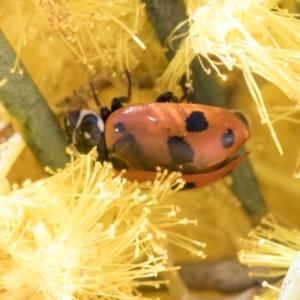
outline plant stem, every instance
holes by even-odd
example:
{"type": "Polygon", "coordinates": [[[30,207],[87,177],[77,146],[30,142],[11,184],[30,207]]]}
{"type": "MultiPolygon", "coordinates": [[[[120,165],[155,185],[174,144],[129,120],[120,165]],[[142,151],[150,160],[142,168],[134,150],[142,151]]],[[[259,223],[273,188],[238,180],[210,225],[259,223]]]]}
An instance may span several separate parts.
{"type": "MultiPolygon", "coordinates": [[[[170,62],[175,55],[175,51],[165,44],[167,39],[176,26],[187,19],[185,5],[183,0],[143,0],[146,4],[146,10],[153,27],[161,44],[167,48],[166,56],[170,62]]],[[[232,190],[241,202],[244,208],[252,219],[254,225],[258,224],[262,216],[266,215],[267,208],[259,188],[256,178],[249,161],[247,160],[237,169],[232,172],[233,182],[232,190]]],[[[194,103],[198,103],[222,107],[226,107],[226,102],[221,88],[215,78],[214,74],[208,75],[204,72],[196,58],[195,58],[190,65],[192,72],[193,90],[195,91],[189,96],[189,100],[194,103]]],[[[172,44],[175,50],[179,48],[180,44],[185,37],[175,40],[172,44]]],[[[176,33],[181,34],[188,32],[188,25],[186,24],[176,33]]],[[[202,57],[205,66],[208,67],[208,62],[202,57]]],[[[185,81],[183,77],[180,84],[184,87],[185,81]]]]}
{"type": "MultiPolygon", "coordinates": [[[[183,38],[177,39],[172,43],[172,50],[166,42],[167,39],[176,26],[187,19],[185,5],[182,0],[143,0],[146,4],[146,10],[149,18],[156,32],[158,38],[163,47],[167,49],[166,55],[169,61],[171,61],[175,55],[175,52],[178,48],[183,38]]],[[[213,74],[208,75],[204,72],[199,63],[197,58],[195,58],[190,65],[192,76],[194,92],[188,97],[191,102],[204,104],[221,107],[225,105],[225,99],[222,91],[218,83],[213,74]]],[[[186,24],[175,33],[180,34],[188,33],[188,25],[186,24]]],[[[181,85],[184,89],[186,81],[184,76],[181,81],[181,85]]],[[[208,67],[209,65],[207,61],[203,58],[202,58],[204,65],[208,67]]]]}
{"type": "Polygon", "coordinates": [[[242,203],[243,207],[247,213],[251,218],[254,225],[258,225],[263,217],[267,214],[268,210],[263,197],[260,190],[259,185],[251,165],[249,159],[245,159],[239,167],[231,172],[231,176],[233,180],[232,189],[234,193],[242,203]]]}
{"type": "Polygon", "coordinates": [[[0,80],[7,81],[0,88],[0,100],[3,104],[9,113],[14,119],[24,139],[42,165],[55,169],[63,167],[69,160],[65,150],[67,143],[62,131],[55,116],[50,109],[45,100],[23,65],[19,61],[18,68],[22,72],[11,72],[16,60],[16,54],[1,30],[0,31],[0,80]]]}

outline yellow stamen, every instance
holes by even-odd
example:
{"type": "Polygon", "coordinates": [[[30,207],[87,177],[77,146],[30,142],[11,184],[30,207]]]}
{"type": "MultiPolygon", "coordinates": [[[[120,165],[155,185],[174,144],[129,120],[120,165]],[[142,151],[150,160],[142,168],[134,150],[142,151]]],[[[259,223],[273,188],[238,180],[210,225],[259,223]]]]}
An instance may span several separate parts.
{"type": "Polygon", "coordinates": [[[7,83],[8,79],[6,78],[2,78],[4,79],[0,80],[0,89],[2,87],[7,83]]]}
{"type": "MultiPolygon", "coordinates": [[[[249,239],[242,239],[242,250],[239,254],[239,258],[241,262],[251,267],[255,266],[264,267],[268,267],[268,268],[260,272],[255,271],[250,273],[251,276],[256,276],[270,278],[279,277],[285,275],[297,256],[300,246],[300,233],[297,231],[285,228],[276,223],[276,220],[270,215],[262,220],[263,226],[259,226],[249,234],[249,239]]],[[[275,285],[270,285],[267,281],[263,282],[263,286],[276,292],[272,297],[268,298],[267,294],[257,298],[258,299],[277,299],[281,286],[281,282],[276,283],[275,285]]],[[[295,284],[297,285],[296,277],[295,279],[295,284]]]]}
{"type": "Polygon", "coordinates": [[[86,299],[90,296],[106,299],[128,299],[134,297],[138,299],[147,299],[136,292],[135,287],[141,285],[157,286],[162,282],[149,279],[161,272],[175,269],[167,267],[168,253],[164,246],[168,242],[173,243],[201,256],[204,244],[187,238],[171,231],[172,226],[180,224],[195,224],[195,221],[179,217],[180,209],[171,205],[162,204],[165,198],[175,193],[185,183],[179,178],[181,174],[164,172],[158,173],[155,181],[141,184],[130,182],[119,176],[115,175],[110,164],[95,162],[96,152],[92,151],[89,155],[81,155],[77,158],[71,157],[71,162],[62,170],[45,179],[31,184],[0,197],[0,261],[1,265],[0,276],[1,299],[64,299],[86,299]],[[148,279],[142,282],[136,279],[148,279]]]}
{"type": "Polygon", "coordinates": [[[211,70],[204,67],[200,57],[206,58],[211,66],[224,81],[226,77],[219,69],[219,65],[223,64],[230,70],[236,67],[242,70],[251,94],[256,103],[262,122],[267,124],[280,154],[284,154],[274,130],[261,94],[253,75],[255,73],[263,77],[279,87],[290,99],[298,104],[300,103],[299,85],[300,79],[300,55],[299,51],[300,45],[299,39],[300,25],[299,16],[290,14],[285,10],[279,8],[274,0],[248,0],[244,1],[234,0],[211,0],[206,5],[198,7],[191,0],[190,15],[190,21],[191,25],[188,36],[184,42],[173,60],[161,78],[162,85],[168,82],[168,86],[174,86],[186,70],[186,66],[191,62],[196,54],[204,70],[209,74],[211,70]]]}

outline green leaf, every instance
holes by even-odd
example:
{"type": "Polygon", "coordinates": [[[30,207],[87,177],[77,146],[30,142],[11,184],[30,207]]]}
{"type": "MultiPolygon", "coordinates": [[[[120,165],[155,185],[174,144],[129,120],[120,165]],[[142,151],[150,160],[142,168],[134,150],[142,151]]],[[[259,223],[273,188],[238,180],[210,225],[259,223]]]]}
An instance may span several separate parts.
{"type": "Polygon", "coordinates": [[[4,80],[6,81],[0,88],[0,100],[3,104],[9,113],[16,121],[24,139],[33,152],[40,163],[44,166],[48,166],[53,169],[64,167],[69,160],[65,150],[67,143],[62,130],[55,116],[49,107],[43,96],[40,92],[23,65],[19,61],[19,67],[22,72],[11,72],[16,60],[16,54],[1,30],[0,31],[0,81],[4,80]]]}

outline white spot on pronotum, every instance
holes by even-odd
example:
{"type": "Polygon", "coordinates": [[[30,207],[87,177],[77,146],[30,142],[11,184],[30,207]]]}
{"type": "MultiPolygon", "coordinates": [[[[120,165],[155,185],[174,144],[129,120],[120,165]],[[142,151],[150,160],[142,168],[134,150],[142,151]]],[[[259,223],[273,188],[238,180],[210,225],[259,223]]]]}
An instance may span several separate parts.
{"type": "Polygon", "coordinates": [[[85,130],[84,135],[84,136],[86,139],[90,139],[91,137],[91,135],[87,132],[85,130]]]}

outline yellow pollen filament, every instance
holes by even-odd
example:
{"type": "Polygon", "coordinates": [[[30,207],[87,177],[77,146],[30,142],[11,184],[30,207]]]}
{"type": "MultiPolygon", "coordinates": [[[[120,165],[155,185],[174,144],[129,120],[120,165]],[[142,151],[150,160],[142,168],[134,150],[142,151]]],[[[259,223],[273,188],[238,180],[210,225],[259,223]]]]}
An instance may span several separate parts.
{"type": "MultiPolygon", "coordinates": [[[[174,58],[165,71],[160,80],[160,84],[169,88],[174,87],[185,72],[189,78],[188,64],[197,56],[202,67],[209,75],[212,69],[225,81],[227,76],[221,73],[219,65],[224,64],[230,72],[235,67],[242,70],[246,83],[258,109],[262,124],[267,124],[278,151],[282,155],[283,151],[269,116],[268,111],[254,76],[257,74],[279,87],[296,105],[300,103],[299,83],[300,65],[299,55],[300,43],[299,37],[300,27],[299,15],[291,14],[277,6],[276,1],[270,0],[247,0],[243,1],[235,0],[211,0],[204,5],[198,6],[192,0],[188,9],[190,28],[186,38],[182,43],[174,58]],[[209,63],[211,67],[204,67],[201,57],[205,58],[209,63]]],[[[177,37],[171,36],[170,42],[177,37]]]]}
{"type": "MultiPolygon", "coordinates": [[[[202,255],[203,244],[173,232],[170,227],[179,224],[176,216],[169,215],[170,206],[162,204],[165,198],[174,194],[178,188],[177,184],[180,174],[169,174],[165,172],[158,174],[154,183],[149,182],[140,184],[128,181],[115,175],[110,164],[96,162],[95,148],[89,155],[81,155],[77,158],[71,157],[71,161],[62,171],[52,172],[52,176],[17,189],[0,197],[0,223],[1,253],[0,260],[1,266],[0,275],[1,299],[86,299],[92,294],[101,299],[148,299],[135,292],[138,285],[159,286],[160,283],[148,277],[152,275],[157,276],[159,272],[175,269],[167,266],[168,254],[161,244],[173,243],[197,255],[202,255]],[[137,281],[147,277],[147,281],[137,281]]],[[[190,222],[186,219],[186,225],[190,222]]]]}
{"type": "Polygon", "coordinates": [[[258,226],[250,235],[249,239],[241,239],[242,249],[239,254],[239,258],[241,262],[251,267],[263,267],[260,272],[259,269],[250,272],[251,277],[277,278],[284,276],[289,276],[283,283],[279,282],[270,284],[265,280],[262,285],[271,291],[266,292],[266,295],[258,296],[258,299],[280,299],[285,300],[292,299],[290,292],[294,291],[294,295],[299,294],[298,272],[300,240],[300,233],[295,230],[291,230],[278,225],[276,221],[272,215],[269,215],[262,220],[263,226],[258,226]],[[268,298],[267,293],[274,293],[274,298],[268,298]],[[277,297],[280,290],[280,298],[277,297]],[[286,272],[290,269],[288,273],[286,272]]]}
{"type": "Polygon", "coordinates": [[[0,89],[2,87],[7,83],[8,79],[6,78],[2,78],[4,79],[0,80],[0,89]]]}
{"type": "Polygon", "coordinates": [[[31,40],[32,32],[36,33],[37,39],[47,42],[49,41],[53,44],[63,42],[66,46],[64,50],[66,53],[71,52],[75,55],[80,63],[86,66],[89,71],[94,73],[101,68],[102,71],[113,76],[114,72],[120,73],[127,69],[134,69],[140,60],[135,55],[135,49],[139,47],[146,50],[145,43],[137,36],[146,20],[146,17],[144,12],[145,8],[136,1],[116,0],[107,3],[107,1],[98,1],[92,0],[87,3],[83,1],[76,2],[68,0],[64,1],[57,1],[53,0],[45,1],[40,1],[32,0],[19,2],[14,0],[15,13],[18,21],[19,31],[19,39],[17,49],[17,58],[12,70],[14,73],[18,68],[18,62],[23,46],[28,44],[31,40]],[[114,34],[106,34],[110,32],[114,34]]]}

